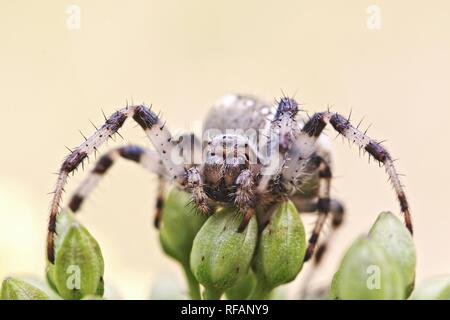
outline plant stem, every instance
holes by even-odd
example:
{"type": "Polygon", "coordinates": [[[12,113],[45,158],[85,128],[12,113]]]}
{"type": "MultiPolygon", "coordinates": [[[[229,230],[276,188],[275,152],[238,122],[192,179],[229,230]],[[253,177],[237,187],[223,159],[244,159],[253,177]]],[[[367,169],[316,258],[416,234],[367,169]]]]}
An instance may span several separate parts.
{"type": "Polygon", "coordinates": [[[212,288],[205,288],[203,292],[203,299],[206,300],[220,300],[221,296],[222,296],[223,292],[212,288]]]}
{"type": "Polygon", "coordinates": [[[183,267],[189,291],[189,295],[192,300],[201,300],[200,288],[198,283],[190,268],[189,264],[182,264],[183,267]]]}
{"type": "Polygon", "coordinates": [[[269,300],[272,292],[272,288],[268,288],[264,283],[264,282],[259,279],[257,279],[256,283],[252,292],[248,298],[247,300],[269,300]]]}

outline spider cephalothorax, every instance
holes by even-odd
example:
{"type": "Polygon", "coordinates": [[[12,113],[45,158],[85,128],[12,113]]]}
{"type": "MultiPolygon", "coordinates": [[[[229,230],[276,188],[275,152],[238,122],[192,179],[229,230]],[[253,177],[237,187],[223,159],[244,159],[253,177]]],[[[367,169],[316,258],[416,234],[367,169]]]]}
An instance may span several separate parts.
{"type": "MultiPolygon", "coordinates": [[[[192,203],[203,213],[213,213],[212,208],[219,206],[233,206],[245,214],[238,231],[242,231],[256,211],[270,211],[272,206],[287,198],[293,200],[300,212],[317,212],[318,217],[310,238],[305,260],[313,255],[321,231],[327,218],[331,216],[333,230],[342,223],[343,206],[336,200],[330,198],[330,185],[332,177],[330,152],[322,143],[324,137],[322,132],[328,122],[335,130],[384,165],[397,196],[407,227],[412,232],[411,219],[407,200],[390,155],[382,145],[353,126],[348,119],[336,113],[328,111],[316,113],[302,123],[299,118],[299,105],[293,98],[283,97],[273,105],[251,96],[228,95],[215,104],[205,119],[202,142],[190,134],[174,140],[167,127],[153,111],[143,105],[127,106],[113,114],[95,133],[68,155],[61,166],[51,206],[48,239],[48,260],[54,262],[54,238],[56,221],[63,190],[69,173],[76,169],[85,159],[121,127],[127,118],[132,117],[146,133],[155,150],[128,145],[110,151],[100,158],[89,175],[76,191],[68,206],[75,212],[79,210],[83,201],[119,156],[138,163],[159,176],[159,185],[156,205],[155,226],[159,224],[165,184],[171,183],[192,194],[192,203]]],[[[316,261],[323,253],[326,242],[317,250],[316,261]]]]}

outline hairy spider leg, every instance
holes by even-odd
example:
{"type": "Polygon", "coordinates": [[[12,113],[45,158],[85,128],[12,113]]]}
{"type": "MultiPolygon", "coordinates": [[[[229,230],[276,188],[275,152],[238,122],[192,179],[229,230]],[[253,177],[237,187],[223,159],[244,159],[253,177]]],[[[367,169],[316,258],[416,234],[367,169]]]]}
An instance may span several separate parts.
{"type": "Polygon", "coordinates": [[[319,177],[319,186],[317,207],[318,215],[314,228],[310,237],[304,260],[308,261],[312,256],[316,247],[322,229],[328,216],[330,209],[330,191],[331,181],[332,175],[330,167],[326,161],[322,157],[318,156],[314,156],[311,160],[312,164],[317,168],[319,177]]]}
{"type": "Polygon", "coordinates": [[[167,175],[165,168],[156,151],[144,148],[134,145],[126,145],[110,150],[99,158],[92,170],[75,191],[70,200],[68,205],[71,210],[75,213],[79,211],[84,201],[92,192],[96,188],[100,181],[118,159],[121,158],[132,161],[139,164],[152,173],[167,175]]]}
{"type": "Polygon", "coordinates": [[[302,129],[302,132],[306,132],[309,136],[317,138],[325,127],[328,121],[336,131],[350,141],[355,144],[361,149],[365,150],[371,156],[381,164],[383,165],[396,194],[404,220],[405,225],[412,235],[413,231],[412,219],[406,195],[394,165],[394,161],[388,151],[377,141],[371,138],[352,125],[348,119],[337,113],[327,111],[314,114],[302,129]]]}
{"type": "Polygon", "coordinates": [[[158,189],[155,207],[154,224],[158,229],[161,216],[161,212],[164,202],[164,184],[168,177],[164,166],[156,151],[145,148],[135,145],[126,145],[110,150],[99,158],[92,170],[75,191],[70,200],[68,206],[74,213],[78,212],[85,200],[93,191],[118,158],[122,158],[139,164],[150,172],[158,175],[158,189]]]}
{"type": "Polygon", "coordinates": [[[65,158],[60,168],[50,207],[47,241],[47,256],[49,261],[53,263],[55,258],[54,249],[54,239],[56,231],[56,222],[64,189],[69,173],[73,172],[91,153],[95,151],[122,127],[127,118],[132,117],[141,127],[146,133],[163,163],[171,179],[183,186],[188,185],[190,171],[186,169],[183,163],[173,161],[175,153],[174,150],[176,143],[172,139],[170,132],[165,125],[156,114],[144,105],[136,105],[125,107],[111,115],[99,129],[76,148],[65,158]]]}
{"type": "Polygon", "coordinates": [[[296,117],[299,110],[297,102],[293,98],[283,97],[277,103],[277,109],[273,119],[271,120],[269,133],[267,139],[267,147],[269,154],[261,173],[262,176],[259,182],[257,189],[259,193],[269,192],[269,182],[278,180],[277,178],[280,174],[286,162],[286,156],[291,147],[292,143],[296,138],[297,134],[300,132],[300,128],[296,120],[296,117]]]}

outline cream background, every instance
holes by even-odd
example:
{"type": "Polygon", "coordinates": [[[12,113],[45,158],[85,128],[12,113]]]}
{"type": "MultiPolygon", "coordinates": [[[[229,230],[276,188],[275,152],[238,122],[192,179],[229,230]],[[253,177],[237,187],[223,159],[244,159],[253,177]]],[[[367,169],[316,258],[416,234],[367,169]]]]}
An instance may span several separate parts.
{"type": "MultiPolygon", "coordinates": [[[[280,95],[280,89],[297,97],[309,112],[324,110],[329,103],[336,111],[347,113],[352,108],[355,122],[365,115],[365,124],[374,123],[369,133],[378,139],[388,139],[386,145],[397,159],[399,171],[408,174],[404,179],[412,209],[418,255],[418,282],[435,274],[450,273],[448,190],[448,124],[450,96],[450,25],[448,1],[235,1],[23,1],[0,0],[0,97],[2,150],[0,160],[0,277],[21,273],[43,275],[44,252],[49,196],[56,177],[52,175],[67,152],[63,145],[74,146],[82,141],[78,128],[87,134],[93,131],[88,118],[98,124],[102,121],[101,107],[109,114],[128,100],[151,102],[163,115],[172,129],[191,128],[198,125],[212,102],[226,92],[252,93],[271,99],[280,95]],[[66,28],[66,8],[71,3],[81,7],[81,29],[72,31],[66,28]],[[382,17],[381,30],[375,31],[366,28],[367,8],[371,4],[380,5],[382,17]]],[[[106,279],[124,298],[146,298],[158,279],[171,279],[178,267],[161,254],[155,230],[151,226],[155,178],[129,163],[120,162],[86,204],[80,218],[101,244],[106,262],[106,279]]],[[[359,157],[357,150],[336,139],[334,195],[346,201],[348,215],[320,274],[319,283],[328,279],[345,247],[359,234],[367,230],[381,210],[399,210],[383,170],[359,157]]],[[[144,145],[148,144],[143,134],[129,122],[122,131],[126,140],[144,145]]],[[[69,194],[84,175],[79,172],[68,186],[69,194]]]]}

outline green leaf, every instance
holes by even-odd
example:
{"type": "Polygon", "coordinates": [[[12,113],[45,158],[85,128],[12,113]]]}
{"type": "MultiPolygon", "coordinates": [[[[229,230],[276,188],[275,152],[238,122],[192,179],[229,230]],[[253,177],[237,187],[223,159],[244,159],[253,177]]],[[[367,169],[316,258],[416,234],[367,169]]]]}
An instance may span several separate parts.
{"type": "Polygon", "coordinates": [[[433,278],[428,280],[417,288],[415,290],[411,295],[410,299],[415,300],[450,300],[450,276],[441,276],[433,278]]]}
{"type": "Polygon", "coordinates": [[[404,279],[398,266],[375,240],[365,237],[359,237],[347,251],[333,280],[331,296],[335,298],[345,300],[358,300],[405,299],[405,288],[404,279]]]}
{"type": "Polygon", "coordinates": [[[263,231],[260,237],[253,264],[253,268],[259,283],[259,289],[269,291],[278,286],[289,282],[295,279],[302,267],[306,250],[306,243],[304,227],[297,210],[291,201],[285,201],[278,206],[273,215],[270,222],[263,231]]]}
{"type": "Polygon", "coordinates": [[[219,298],[224,291],[236,284],[239,279],[247,274],[254,252],[257,240],[257,222],[254,216],[250,219],[249,224],[243,232],[239,233],[237,231],[243,217],[242,214],[238,214],[232,209],[226,208],[218,211],[211,216],[205,223],[195,237],[192,249],[190,261],[191,269],[196,278],[205,288],[205,298],[219,298]]]}
{"type": "MultiPolygon", "coordinates": [[[[55,265],[49,267],[47,277],[50,283],[53,283],[61,297],[65,299],[80,299],[87,295],[97,295],[103,293],[103,282],[104,264],[103,259],[99,245],[86,229],[77,222],[74,218],[70,218],[65,232],[63,237],[59,237],[60,241],[56,253],[55,265]]],[[[71,215],[70,212],[64,214],[71,215]]]]}
{"type": "Polygon", "coordinates": [[[22,280],[15,278],[7,278],[2,282],[1,295],[1,299],[4,300],[49,300],[49,296],[46,293],[22,280]]]}
{"type": "Polygon", "coordinates": [[[413,239],[410,233],[401,221],[396,216],[389,212],[382,212],[379,216],[372,227],[369,233],[369,237],[373,239],[376,243],[384,249],[394,263],[397,263],[400,269],[406,285],[405,290],[405,295],[409,296],[414,287],[416,262],[416,254],[413,239]]]}

